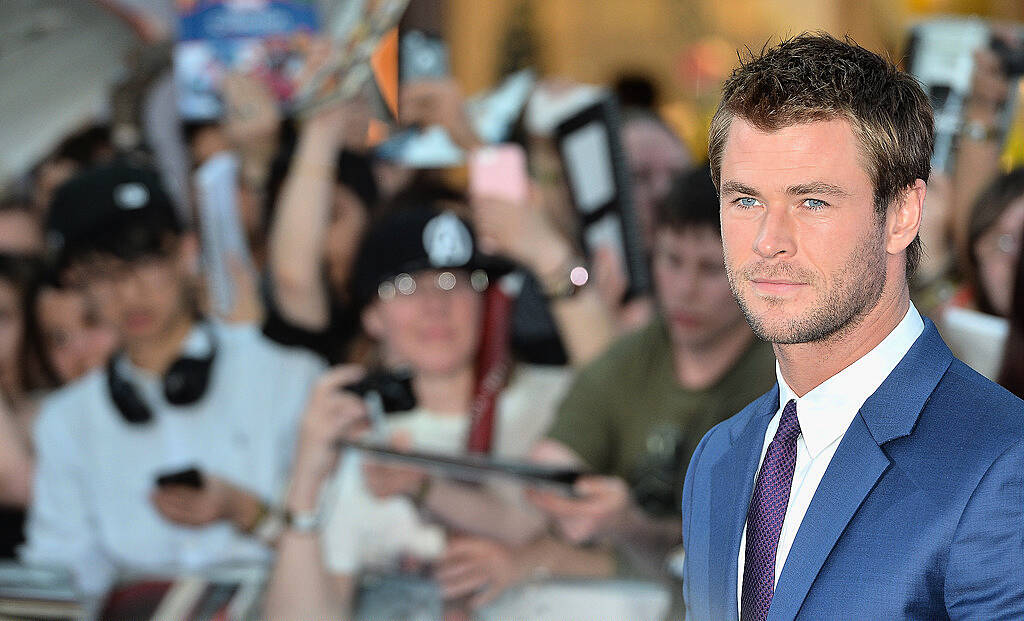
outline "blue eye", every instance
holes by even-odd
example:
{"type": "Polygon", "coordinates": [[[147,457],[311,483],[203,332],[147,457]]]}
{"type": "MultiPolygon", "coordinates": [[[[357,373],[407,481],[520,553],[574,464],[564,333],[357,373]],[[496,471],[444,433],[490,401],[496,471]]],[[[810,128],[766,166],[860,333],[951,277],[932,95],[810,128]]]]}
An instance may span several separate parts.
{"type": "Polygon", "coordinates": [[[810,198],[804,200],[804,205],[809,208],[813,210],[823,209],[823,208],[828,206],[827,202],[817,199],[810,198]]]}
{"type": "Polygon", "coordinates": [[[757,205],[758,201],[751,197],[743,197],[736,200],[736,202],[739,206],[746,207],[753,207],[757,205]]]}

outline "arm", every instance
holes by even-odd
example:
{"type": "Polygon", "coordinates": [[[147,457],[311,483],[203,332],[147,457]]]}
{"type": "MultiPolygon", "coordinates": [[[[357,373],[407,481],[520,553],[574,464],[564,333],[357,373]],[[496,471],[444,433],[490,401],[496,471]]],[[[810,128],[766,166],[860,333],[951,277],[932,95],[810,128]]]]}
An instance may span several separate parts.
{"type": "MultiPolygon", "coordinates": [[[[953,175],[952,231],[959,262],[964,263],[971,250],[967,247],[969,233],[968,229],[973,203],[982,190],[1000,171],[1001,141],[992,139],[979,140],[961,136],[958,143],[956,160],[953,175]]],[[[964,110],[964,121],[980,123],[984,127],[993,127],[998,120],[998,115],[1008,93],[1008,85],[995,53],[986,49],[975,51],[975,67],[972,79],[972,90],[964,110]]]]}
{"type": "Polygon", "coordinates": [[[275,303],[284,318],[307,330],[322,330],[328,323],[328,299],[322,279],[322,258],[333,196],[336,159],[343,135],[344,109],[338,105],[320,111],[303,126],[289,172],[282,188],[269,238],[269,259],[275,303]]]}
{"type": "MultiPolygon", "coordinates": [[[[265,596],[264,617],[270,619],[347,619],[351,609],[354,581],[349,574],[331,574],[324,565],[321,540],[318,533],[304,533],[288,530],[279,538],[276,562],[270,578],[265,596]]],[[[292,512],[308,512],[314,510],[316,503],[315,497],[297,487],[292,492],[287,504],[292,512]]]]}
{"type": "Polygon", "coordinates": [[[32,459],[22,440],[22,434],[12,419],[4,397],[0,394],[0,503],[24,508],[29,504],[31,497],[31,484],[33,473],[32,459]]]}
{"type": "MultiPolygon", "coordinates": [[[[625,549],[661,557],[672,547],[680,543],[680,523],[678,517],[661,518],[649,516],[633,502],[625,481],[617,477],[591,475],[583,478],[576,484],[577,497],[569,498],[554,493],[532,492],[531,500],[555,518],[565,535],[572,541],[580,542],[603,538],[625,549]]],[[[541,442],[534,452],[534,458],[547,463],[563,463],[569,466],[581,467],[584,461],[570,449],[556,441],[548,439],[541,442]]]]}
{"type": "MultiPolygon", "coordinates": [[[[559,233],[543,213],[535,197],[524,204],[515,204],[498,199],[474,197],[473,202],[474,221],[479,231],[481,248],[486,252],[506,255],[531,270],[537,277],[545,292],[549,294],[568,280],[575,254],[569,242],[559,233]]],[[[614,338],[615,328],[611,313],[595,286],[589,284],[570,297],[551,298],[549,307],[558,327],[571,362],[575,366],[582,366],[604,351],[614,338]]]]}
{"type": "MultiPolygon", "coordinates": [[[[449,530],[495,539],[510,545],[522,545],[540,535],[546,524],[544,517],[523,502],[520,494],[512,495],[519,491],[519,486],[481,485],[467,484],[429,475],[417,468],[366,460],[363,464],[363,482],[373,495],[380,498],[402,495],[411,499],[420,509],[428,512],[433,520],[441,523],[449,530]]],[[[410,450],[412,446],[410,436],[397,432],[391,439],[392,446],[398,450],[410,450]]]]}
{"type": "Polygon", "coordinates": [[[456,537],[450,541],[444,554],[438,563],[435,575],[445,600],[472,596],[469,602],[471,608],[479,608],[494,600],[508,588],[533,579],[544,579],[552,576],[602,578],[612,576],[615,564],[609,550],[601,548],[580,548],[547,536],[522,546],[507,546],[491,540],[473,537],[456,537]]]}
{"type": "Polygon", "coordinates": [[[422,503],[423,508],[439,519],[450,529],[495,539],[511,545],[521,545],[537,537],[547,525],[543,516],[520,503],[509,502],[490,488],[464,485],[455,482],[437,479],[431,483],[422,503]]]}
{"type": "Polygon", "coordinates": [[[1019,441],[996,459],[981,479],[967,503],[954,536],[945,573],[944,598],[950,619],[981,619],[1006,620],[1024,618],[1024,562],[1020,553],[1024,548],[1024,441],[1019,441]]]}
{"type": "MultiPolygon", "coordinates": [[[[338,454],[333,445],[335,440],[352,431],[365,417],[365,410],[359,397],[340,391],[340,386],[356,381],[363,374],[359,368],[349,366],[336,368],[324,374],[315,387],[303,419],[296,458],[285,506],[294,515],[308,514],[317,510],[322,487],[335,468],[338,454]]],[[[349,613],[354,585],[350,575],[333,573],[325,566],[320,531],[313,533],[286,531],[278,541],[276,562],[269,581],[264,602],[264,617],[274,619],[346,619],[349,613]]]]}

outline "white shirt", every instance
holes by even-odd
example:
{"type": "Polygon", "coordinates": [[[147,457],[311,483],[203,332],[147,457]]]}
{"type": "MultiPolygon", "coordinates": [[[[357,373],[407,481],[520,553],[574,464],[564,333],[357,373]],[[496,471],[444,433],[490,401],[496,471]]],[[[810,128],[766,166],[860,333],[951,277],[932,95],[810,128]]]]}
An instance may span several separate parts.
{"type": "MultiPolygon", "coordinates": [[[[149,499],[156,476],[194,465],[204,472],[223,478],[272,501],[282,495],[291,463],[299,420],[313,382],[324,366],[305,351],[284,348],[267,341],[255,326],[213,325],[217,349],[206,394],[196,404],[181,406],[168,405],[162,393],[162,380],[124,361],[125,373],[153,414],[153,420],[142,425],[126,423],[111,401],[105,369],[99,369],[45,399],[35,426],[37,461],[33,499],[26,526],[27,542],[20,555],[25,562],[71,568],[84,595],[97,595],[106,590],[119,572],[161,573],[200,570],[223,562],[269,562],[269,551],[224,521],[197,529],[173,524],[159,514],[149,499]]],[[[184,351],[193,353],[197,342],[209,341],[197,328],[186,341],[184,351]]]]}
{"type": "MultiPolygon", "coordinates": [[[[817,488],[845,433],[863,404],[878,388],[903,358],[923,331],[924,325],[918,310],[911,304],[905,316],[892,332],[868,353],[803,396],[798,398],[785,381],[777,362],[776,371],[780,392],[780,404],[766,431],[760,458],[762,462],[780,423],[782,410],[790,400],[795,400],[801,433],[797,440],[797,455],[789,501],[778,543],[775,566],[775,579],[777,583],[799,527],[817,488]]],[[[745,556],[746,528],[745,522],[739,550],[737,592],[738,606],[742,606],[742,588],[745,556]]]]}
{"type": "MultiPolygon", "coordinates": [[[[327,567],[332,573],[351,574],[365,567],[392,571],[404,555],[431,561],[444,551],[445,532],[439,525],[425,521],[409,498],[398,496],[381,499],[373,496],[364,484],[360,455],[350,452],[343,456],[334,480],[325,497],[325,522],[321,538],[327,567]]],[[[494,452],[497,457],[524,458],[537,440],[542,438],[553,420],[557,406],[569,385],[572,376],[565,368],[519,365],[508,387],[498,397],[494,452]]],[[[464,453],[469,427],[469,417],[464,415],[439,414],[422,409],[387,417],[387,434],[402,430],[409,433],[416,449],[445,454],[464,453]]],[[[496,483],[488,486],[501,500],[522,506],[526,504],[519,486],[506,486],[496,483]]]]}

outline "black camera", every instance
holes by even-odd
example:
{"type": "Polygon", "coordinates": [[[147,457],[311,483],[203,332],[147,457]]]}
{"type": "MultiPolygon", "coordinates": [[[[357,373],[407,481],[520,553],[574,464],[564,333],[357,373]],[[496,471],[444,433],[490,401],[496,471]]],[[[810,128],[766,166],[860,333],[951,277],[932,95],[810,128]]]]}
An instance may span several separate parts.
{"type": "Polygon", "coordinates": [[[369,374],[360,381],[344,386],[343,390],[357,394],[364,398],[373,391],[380,396],[384,413],[404,412],[416,408],[417,402],[412,385],[413,374],[407,369],[377,371],[369,374]]]}

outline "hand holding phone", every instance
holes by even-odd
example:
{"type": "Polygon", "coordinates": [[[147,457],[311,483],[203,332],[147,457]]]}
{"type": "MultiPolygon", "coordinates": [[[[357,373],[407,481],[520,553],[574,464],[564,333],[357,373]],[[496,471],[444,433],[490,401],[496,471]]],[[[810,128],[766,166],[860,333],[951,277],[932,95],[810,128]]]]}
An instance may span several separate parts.
{"type": "Polygon", "coordinates": [[[531,196],[525,151],[518,145],[508,144],[481,148],[472,153],[469,163],[469,189],[475,227],[481,250],[486,253],[504,255],[524,265],[540,276],[560,267],[574,254],[571,244],[555,226],[535,196],[531,196]]]}
{"type": "Polygon", "coordinates": [[[157,487],[180,486],[189,487],[195,489],[202,489],[204,485],[202,473],[196,467],[191,467],[183,470],[165,473],[157,476],[155,483],[157,487]]]}
{"type": "Polygon", "coordinates": [[[490,198],[518,204],[526,201],[528,194],[527,160],[524,149],[515,143],[482,147],[472,152],[469,161],[469,190],[471,197],[483,199],[490,198]]]}

